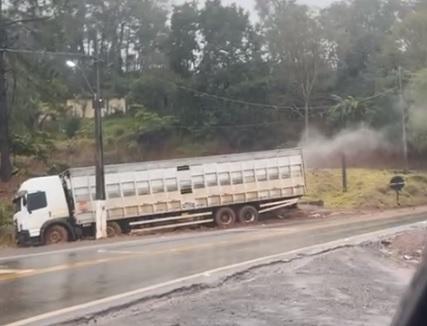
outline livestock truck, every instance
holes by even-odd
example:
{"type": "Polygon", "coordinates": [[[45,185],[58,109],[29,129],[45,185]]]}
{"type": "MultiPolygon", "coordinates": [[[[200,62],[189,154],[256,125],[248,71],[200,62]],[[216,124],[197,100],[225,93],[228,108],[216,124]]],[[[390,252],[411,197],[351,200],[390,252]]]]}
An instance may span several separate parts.
{"type": "MultiPolygon", "coordinates": [[[[135,228],[143,228],[152,231],[216,223],[219,227],[231,227],[237,223],[248,224],[256,222],[260,214],[282,208],[296,205],[305,192],[305,178],[303,157],[301,149],[283,149],[279,150],[229,155],[114,165],[105,166],[107,229],[108,236],[128,233],[135,228]]],[[[14,199],[15,208],[14,221],[17,242],[22,245],[35,244],[50,244],[76,240],[85,236],[93,236],[95,231],[95,167],[72,168],[59,175],[49,176],[29,179],[22,184],[14,199]]]]}

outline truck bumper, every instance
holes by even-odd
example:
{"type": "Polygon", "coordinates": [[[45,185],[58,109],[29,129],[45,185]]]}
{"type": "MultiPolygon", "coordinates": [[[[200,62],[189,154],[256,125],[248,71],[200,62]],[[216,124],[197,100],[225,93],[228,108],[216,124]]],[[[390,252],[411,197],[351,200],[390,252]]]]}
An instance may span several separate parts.
{"type": "Polygon", "coordinates": [[[18,246],[28,246],[35,245],[39,244],[40,240],[39,237],[33,238],[30,237],[30,235],[29,231],[23,231],[19,232],[15,232],[15,236],[16,242],[18,246]]]}

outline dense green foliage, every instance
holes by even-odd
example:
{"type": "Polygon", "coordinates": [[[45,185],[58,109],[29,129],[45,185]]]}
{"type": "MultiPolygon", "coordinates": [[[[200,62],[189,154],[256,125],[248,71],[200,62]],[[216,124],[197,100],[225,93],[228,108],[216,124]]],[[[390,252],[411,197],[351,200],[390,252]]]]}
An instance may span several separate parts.
{"type": "Polygon", "coordinates": [[[12,216],[12,211],[11,207],[7,205],[0,202],[0,227],[1,227],[13,224],[10,217],[12,216]]]}
{"type": "MultiPolygon", "coordinates": [[[[390,137],[400,137],[400,121],[398,67],[402,67],[405,105],[410,106],[411,117],[408,124],[412,150],[424,152],[427,148],[427,138],[425,97],[427,84],[427,7],[424,1],[382,0],[361,0],[339,1],[320,11],[289,0],[257,0],[259,20],[256,24],[241,7],[223,5],[220,0],[208,0],[203,7],[192,1],[170,8],[167,1],[139,0],[10,0],[3,12],[6,18],[17,23],[8,28],[8,48],[70,53],[95,56],[102,60],[102,89],[106,98],[125,97],[131,110],[125,115],[106,119],[106,146],[126,147],[132,150],[178,139],[199,144],[217,139],[231,147],[244,150],[295,144],[300,140],[304,127],[313,126],[330,133],[362,123],[380,129],[394,130],[390,137]]],[[[91,95],[79,69],[71,70],[65,64],[66,60],[75,59],[93,86],[96,74],[91,59],[62,55],[7,52],[8,99],[11,115],[12,150],[18,155],[29,155],[44,160],[53,147],[52,141],[81,137],[91,138],[92,124],[67,117],[65,101],[70,98],[87,98],[91,95]]]]}

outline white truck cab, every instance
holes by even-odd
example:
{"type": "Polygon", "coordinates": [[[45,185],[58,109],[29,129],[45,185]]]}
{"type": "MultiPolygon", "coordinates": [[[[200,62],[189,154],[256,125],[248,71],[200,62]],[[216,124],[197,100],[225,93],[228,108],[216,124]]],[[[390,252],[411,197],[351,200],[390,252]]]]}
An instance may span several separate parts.
{"type": "MultiPolygon", "coordinates": [[[[43,232],[51,225],[55,223],[62,224],[69,224],[70,216],[69,207],[67,203],[65,192],[63,186],[61,176],[52,176],[29,179],[22,184],[14,199],[15,207],[15,213],[13,218],[17,236],[17,242],[21,244],[28,243],[36,243],[45,242],[43,238],[44,236],[43,232]]],[[[55,238],[55,234],[52,234],[53,238],[55,238]]]]}

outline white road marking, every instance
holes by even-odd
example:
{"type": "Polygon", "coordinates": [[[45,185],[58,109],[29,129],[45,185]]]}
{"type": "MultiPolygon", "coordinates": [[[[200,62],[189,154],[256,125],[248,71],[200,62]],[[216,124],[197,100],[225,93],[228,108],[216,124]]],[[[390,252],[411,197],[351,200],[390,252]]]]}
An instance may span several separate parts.
{"type": "Polygon", "coordinates": [[[137,240],[135,241],[123,242],[110,244],[106,244],[94,245],[82,247],[69,248],[65,249],[52,251],[48,251],[37,253],[19,255],[11,256],[0,257],[0,261],[7,261],[20,259],[27,258],[34,258],[42,256],[54,255],[57,254],[72,253],[90,250],[102,250],[102,248],[111,248],[144,242],[143,240],[137,240]]]}
{"type": "Polygon", "coordinates": [[[138,254],[138,252],[132,251],[113,250],[108,250],[104,249],[106,250],[98,250],[98,253],[113,254],[127,255],[138,254]]]}
{"type": "MultiPolygon", "coordinates": [[[[134,240],[104,244],[83,246],[57,250],[47,251],[36,253],[0,257],[0,262],[19,259],[26,258],[33,258],[43,256],[67,253],[73,253],[90,250],[97,250],[105,248],[111,248],[131,245],[144,244],[154,244],[158,243],[160,238],[161,239],[167,238],[164,236],[154,239],[150,238],[150,239],[145,238],[143,239],[134,240]]],[[[204,233],[179,235],[170,238],[170,242],[185,240],[200,237],[204,237],[207,235],[224,235],[243,232],[249,232],[267,230],[270,228],[260,226],[259,228],[242,228],[226,230],[215,230],[204,233]]],[[[409,212],[403,211],[397,213],[394,217],[416,215],[424,214],[426,212],[409,212]]],[[[288,226],[283,225],[283,229],[288,226]]],[[[427,223],[427,221],[422,223],[427,223]]]]}
{"type": "MultiPolygon", "coordinates": [[[[84,251],[93,250],[97,251],[102,250],[106,248],[125,247],[131,245],[145,244],[149,245],[161,243],[164,241],[158,241],[168,239],[167,237],[160,237],[155,239],[151,238],[147,239],[147,238],[119,242],[85,246],[56,250],[40,252],[40,253],[25,254],[12,256],[8,256],[0,257],[0,262],[5,261],[15,260],[25,258],[32,258],[51,255],[67,253],[72,253],[84,251]]],[[[197,238],[204,237],[207,235],[213,236],[217,236],[226,235],[235,232],[239,230],[215,230],[208,232],[204,233],[192,234],[180,235],[171,237],[168,242],[181,241],[197,238]]]]}
{"type": "Polygon", "coordinates": [[[22,274],[31,273],[35,270],[31,269],[26,270],[10,269],[0,269],[0,277],[1,275],[18,274],[22,274]]]}
{"type": "MultiPolygon", "coordinates": [[[[66,314],[103,305],[110,304],[116,301],[126,299],[152,291],[157,290],[189,281],[232,270],[264,263],[271,261],[283,259],[287,257],[295,255],[314,254],[322,252],[328,249],[343,247],[343,239],[338,240],[285,252],[273,255],[266,256],[210,270],[165,282],[124,293],[93,301],[46,313],[11,323],[7,326],[22,326],[40,322],[66,314]]],[[[368,241],[374,237],[383,237],[407,230],[411,230],[415,227],[424,226],[424,221],[416,223],[364,234],[348,238],[349,241],[353,241],[355,245],[368,241]]]]}

